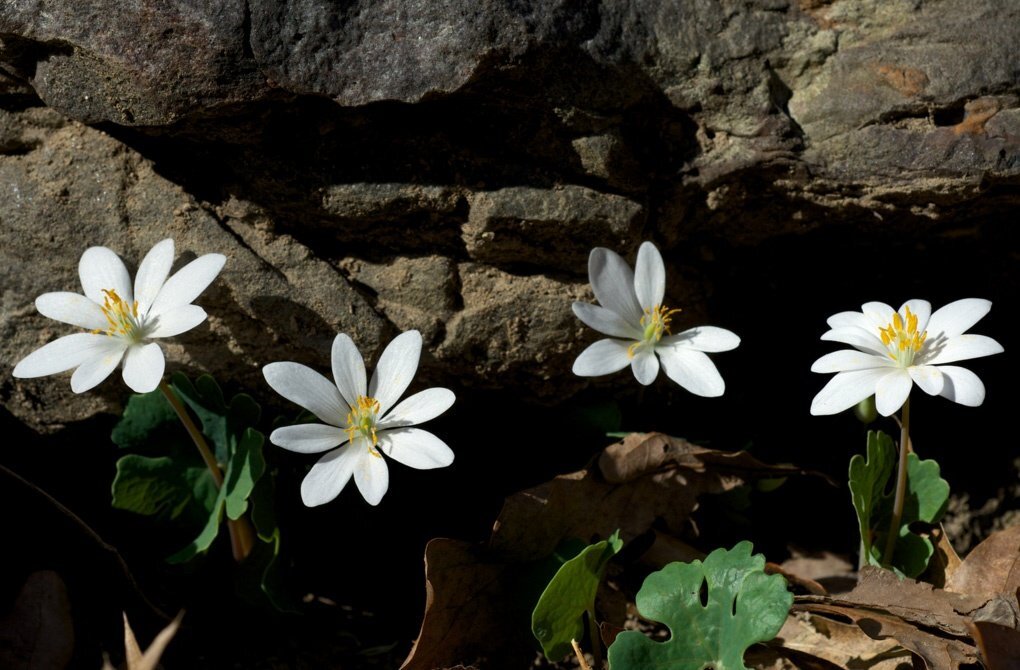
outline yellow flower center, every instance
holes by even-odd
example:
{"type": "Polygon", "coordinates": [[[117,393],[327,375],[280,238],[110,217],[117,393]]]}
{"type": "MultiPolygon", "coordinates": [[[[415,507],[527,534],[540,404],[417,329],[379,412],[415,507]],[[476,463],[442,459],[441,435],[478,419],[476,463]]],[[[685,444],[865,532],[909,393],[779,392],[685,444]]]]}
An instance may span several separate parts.
{"type": "Polygon", "coordinates": [[[888,350],[890,358],[895,361],[902,367],[907,367],[911,365],[916,354],[923,346],[927,336],[927,332],[918,332],[918,316],[912,313],[909,307],[905,308],[906,320],[903,319],[899,313],[894,313],[893,318],[889,325],[879,329],[880,338],[888,350]]]}
{"type": "Polygon", "coordinates": [[[670,322],[673,315],[682,311],[681,309],[671,309],[659,304],[645,310],[639,322],[643,330],[642,339],[628,346],[628,357],[633,359],[638,349],[643,346],[653,346],[660,341],[663,336],[670,334],[670,322]]]}
{"type": "Polygon", "coordinates": [[[364,396],[357,396],[357,407],[352,407],[346,418],[348,439],[353,443],[358,435],[370,441],[368,449],[370,454],[378,457],[382,457],[375,448],[378,443],[378,438],[376,430],[376,426],[380,404],[376,399],[364,396]]]}
{"type": "Polygon", "coordinates": [[[92,331],[97,334],[104,332],[108,335],[140,339],[141,335],[138,320],[138,301],[129,306],[113,289],[103,289],[105,299],[101,309],[108,323],[108,328],[92,331]]]}

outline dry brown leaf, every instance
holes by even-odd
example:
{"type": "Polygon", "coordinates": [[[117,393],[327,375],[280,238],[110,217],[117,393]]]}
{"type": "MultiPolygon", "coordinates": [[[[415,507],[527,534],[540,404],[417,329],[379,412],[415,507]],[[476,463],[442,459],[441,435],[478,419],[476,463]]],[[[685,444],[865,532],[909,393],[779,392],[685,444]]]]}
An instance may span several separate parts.
{"type": "Polygon", "coordinates": [[[547,555],[565,538],[605,537],[619,528],[624,541],[647,531],[657,519],[672,533],[681,534],[701,495],[726,492],[751,481],[808,473],[797,467],[762,463],[745,452],[722,452],[697,446],[684,440],[656,433],[630,435],[605,449],[594,467],[557,477],[551,481],[511,496],[506,501],[494,528],[491,546],[514,560],[530,560],[547,555]]]}
{"type": "MultiPolygon", "coordinates": [[[[182,610],[154,639],[150,646],[143,652],[140,647],[128,620],[126,612],[123,614],[124,626],[125,670],[155,670],[159,665],[160,659],[166,648],[178,630],[184,614],[182,610]]],[[[114,670],[108,659],[104,659],[103,670],[114,670]]]]}
{"type": "Polygon", "coordinates": [[[820,659],[834,667],[843,668],[852,667],[856,670],[896,670],[906,657],[908,663],[911,655],[894,640],[875,640],[866,635],[858,626],[834,621],[805,612],[789,615],[775,640],[769,644],[795,653],[791,659],[803,667],[806,656],[820,659]]]}
{"type": "Polygon", "coordinates": [[[1020,631],[994,623],[985,621],[977,621],[970,624],[971,632],[987,670],[1016,670],[1020,663],[1020,631]]]}
{"type": "Polygon", "coordinates": [[[64,581],[56,572],[45,570],[30,574],[21,589],[12,611],[0,621],[0,667],[12,670],[48,670],[52,668],[65,668],[70,662],[73,654],[75,638],[69,599],[64,581]]]}
{"type": "Polygon", "coordinates": [[[937,587],[942,588],[950,581],[962,562],[952,545],[943,527],[940,525],[931,531],[929,538],[934,548],[934,553],[930,559],[928,575],[931,583],[937,587]]]}
{"type": "Polygon", "coordinates": [[[956,637],[939,635],[921,628],[896,616],[851,605],[839,605],[814,602],[795,602],[794,611],[807,611],[833,615],[850,619],[868,636],[877,640],[893,639],[925,661],[928,670],[959,670],[960,666],[977,663],[977,651],[975,647],[956,637]]]}
{"type": "Polygon", "coordinates": [[[1020,587],[1020,524],[996,532],[983,541],[969,553],[948,582],[946,588],[951,591],[990,599],[1001,594],[1014,595],[1020,587]]]}
{"type": "Polygon", "coordinates": [[[858,584],[851,592],[822,601],[840,605],[859,606],[867,609],[885,612],[911,623],[928,628],[937,629],[956,636],[966,636],[968,615],[985,603],[985,599],[938,589],[929,584],[899,577],[890,571],[866,565],[860,572],[858,584]]]}
{"type": "Polygon", "coordinates": [[[516,581],[515,568],[472,543],[440,538],[431,540],[426,547],[426,602],[424,618],[419,635],[400,670],[428,670],[451,667],[468,661],[489,668],[525,668],[532,655],[527,639],[520,636],[529,633],[527,622],[515,622],[508,609],[513,601],[512,588],[516,581]]]}

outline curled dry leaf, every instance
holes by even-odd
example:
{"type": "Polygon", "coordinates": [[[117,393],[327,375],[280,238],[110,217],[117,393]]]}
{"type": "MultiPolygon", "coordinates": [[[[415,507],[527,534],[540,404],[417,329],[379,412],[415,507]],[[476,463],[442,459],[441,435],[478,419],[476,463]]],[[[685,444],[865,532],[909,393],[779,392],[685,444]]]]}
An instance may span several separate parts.
{"type": "Polygon", "coordinates": [[[852,661],[859,667],[869,670],[896,670],[907,654],[894,639],[876,640],[868,636],[856,625],[839,622],[805,612],[799,612],[788,617],[778,636],[770,645],[781,647],[780,653],[786,650],[821,659],[841,668],[849,667],[852,661]]]}
{"type": "Polygon", "coordinates": [[[626,542],[644,532],[658,519],[671,532],[680,534],[702,495],[727,492],[749,482],[808,473],[793,466],[765,464],[744,451],[724,452],[700,447],[684,440],[659,433],[635,433],[606,448],[592,467],[558,477],[539,486],[517,493],[507,499],[494,528],[490,546],[517,560],[531,560],[548,554],[565,538],[607,537],[617,528],[626,542]]]}
{"type": "Polygon", "coordinates": [[[990,599],[999,595],[1014,596],[1020,587],[1020,525],[1016,525],[992,534],[971,551],[958,567],[946,585],[946,590],[990,599]]]}
{"type": "MultiPolygon", "coordinates": [[[[154,670],[158,667],[161,656],[179,628],[183,615],[182,610],[154,639],[150,646],[143,653],[136,639],[125,612],[123,616],[124,624],[125,670],[154,670]]],[[[114,670],[108,659],[105,659],[102,670],[114,670]]]]}
{"type": "Polygon", "coordinates": [[[861,607],[815,603],[794,604],[794,609],[828,614],[850,619],[867,635],[876,640],[892,639],[921,658],[925,663],[928,670],[960,670],[961,666],[977,663],[976,649],[959,638],[939,635],[933,633],[895,616],[865,609],[861,607]]]}
{"type": "Polygon", "coordinates": [[[972,636],[977,644],[982,660],[988,670],[1014,670],[1020,662],[1020,631],[998,624],[986,621],[976,621],[970,624],[972,636]]]}
{"type": "Polygon", "coordinates": [[[400,670],[428,670],[453,667],[461,663],[483,664],[486,668],[525,667],[532,657],[530,629],[527,617],[517,622],[509,611],[520,570],[475,544],[451,539],[440,538],[431,540],[426,547],[425,557],[426,575],[426,595],[425,616],[420,633],[400,670]]]}

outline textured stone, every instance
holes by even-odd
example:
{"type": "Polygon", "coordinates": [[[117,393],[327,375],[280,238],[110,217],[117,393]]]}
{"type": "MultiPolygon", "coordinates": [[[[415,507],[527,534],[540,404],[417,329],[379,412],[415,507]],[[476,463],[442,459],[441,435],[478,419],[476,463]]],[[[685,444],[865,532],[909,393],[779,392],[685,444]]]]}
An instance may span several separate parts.
{"type": "Polygon", "coordinates": [[[589,251],[596,246],[606,246],[626,252],[635,246],[644,221],[642,207],[629,199],[576,186],[567,186],[551,190],[517,187],[473,194],[470,200],[470,216],[463,230],[467,250],[472,258],[489,262],[543,264],[555,270],[585,269],[589,251]]]}

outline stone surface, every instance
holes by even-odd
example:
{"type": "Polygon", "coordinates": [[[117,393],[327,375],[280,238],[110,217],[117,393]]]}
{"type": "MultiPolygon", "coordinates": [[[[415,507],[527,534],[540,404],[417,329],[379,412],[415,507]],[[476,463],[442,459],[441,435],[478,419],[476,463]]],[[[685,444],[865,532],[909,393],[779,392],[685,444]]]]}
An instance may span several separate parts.
{"type": "Polygon", "coordinates": [[[349,331],[367,352],[376,353],[399,329],[420,328],[428,344],[423,377],[478,388],[527,389],[540,398],[564,397],[587,384],[565,373],[573,356],[594,336],[570,316],[569,301],[586,296],[585,258],[594,245],[631,255],[642,239],[656,239],[668,259],[670,299],[692,323],[743,318],[728,309],[764,310],[779,293],[853,284],[853,266],[804,257],[807,235],[836,254],[852,248],[889,265],[866,276],[872,286],[901,286],[898,252],[908,259],[917,281],[942,281],[922,263],[926,253],[957,264],[952,274],[1012,287],[1013,220],[1020,195],[1020,77],[1016,68],[1020,7],[1010,0],[976,0],[965,8],[948,0],[736,0],[525,2],[441,0],[137,2],[8,2],[0,8],[0,273],[2,288],[0,400],[17,417],[43,428],[90,416],[123,398],[118,385],[72,400],[65,379],[13,382],[7,372],[18,358],[63,330],[35,314],[31,300],[42,291],[75,288],[75,259],[90,244],[107,244],[134,262],[154,241],[171,234],[183,252],[223,251],[231,258],[222,278],[203,299],[210,323],[171,346],[171,359],[186,368],[227,372],[244,385],[260,385],[259,365],[285,357],[324,368],[328,342],[338,330],[349,331]]]}

